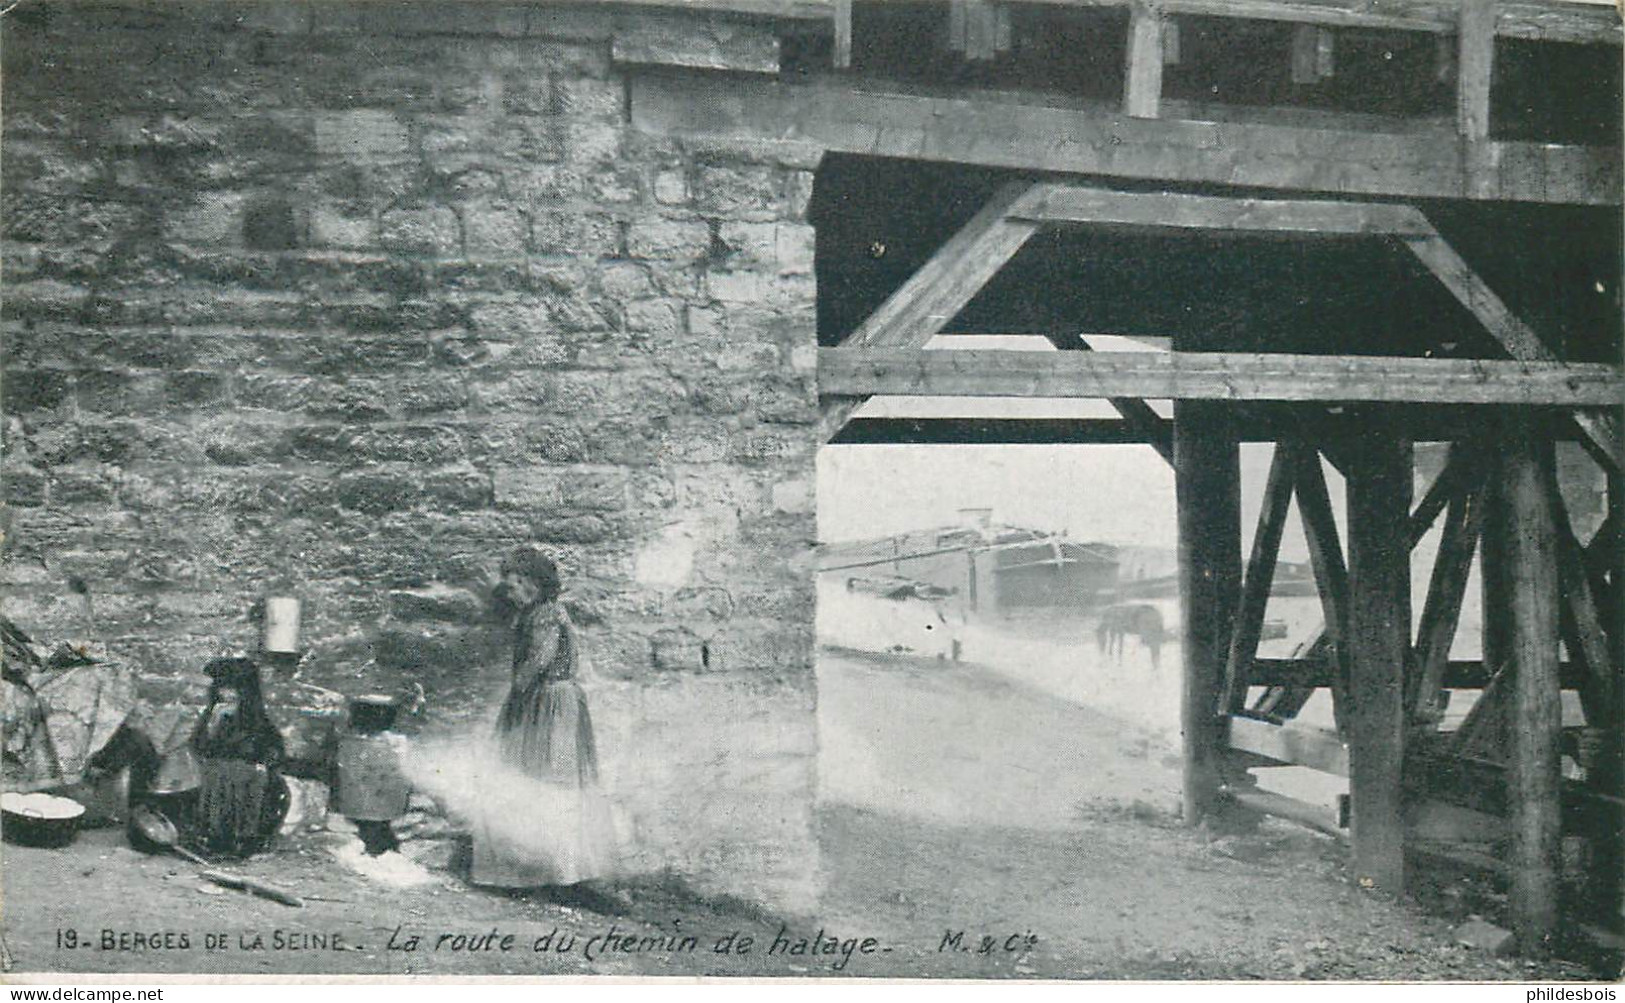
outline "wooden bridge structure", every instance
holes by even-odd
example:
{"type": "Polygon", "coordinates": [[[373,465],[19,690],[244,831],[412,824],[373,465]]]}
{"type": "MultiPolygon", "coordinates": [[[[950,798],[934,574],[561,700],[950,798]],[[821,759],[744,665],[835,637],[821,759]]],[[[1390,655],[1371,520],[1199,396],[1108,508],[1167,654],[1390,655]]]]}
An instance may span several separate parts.
{"type": "MultiPolygon", "coordinates": [[[[1143,441],[1171,462],[1176,480],[1183,621],[1184,815],[1192,825],[1235,810],[1284,816],[1347,838],[1358,883],[1400,894],[1415,863],[1442,862],[1496,873],[1508,884],[1514,929],[1525,950],[1543,950],[1565,919],[1618,935],[1625,910],[1625,679],[1622,675],[1621,416],[1625,378],[1613,333],[1569,331],[1562,340],[1520,316],[1436,225],[1436,210],[1452,203],[1619,207],[1622,200],[1619,147],[1495,136],[1493,92],[1497,54],[1506,42],[1620,48],[1620,16],[1612,5],[1528,0],[1028,0],[948,0],[940,58],[969,65],[994,62],[1019,41],[1011,13],[1046,6],[1126,8],[1119,102],[1056,101],[1021,93],[894,84],[865,52],[863,2],[717,0],[673,5],[776,20],[780,30],[824,39],[829,63],[815,73],[786,73],[777,48],[753,65],[731,64],[713,49],[672,40],[631,85],[632,121],[652,133],[1021,171],[852,331],[818,351],[825,438],[838,435],[869,395],[1107,398],[1120,421],[991,424],[1011,441],[1143,441]],[[1417,330],[1403,355],[1333,341],[1291,354],[1174,334],[1170,352],[1095,352],[1075,331],[1048,331],[1060,353],[924,349],[1039,234],[1078,230],[1194,236],[1218,234],[1399,249],[1470,314],[1487,337],[1473,353],[1417,330]],[[1452,114],[1402,120],[1291,107],[1237,109],[1168,99],[1162,82],[1195,18],[1283,22],[1292,26],[1291,80],[1307,84],[1335,73],[1344,32],[1409,31],[1436,39],[1440,72],[1455,88],[1452,114]],[[1326,628],[1311,658],[1267,661],[1257,651],[1278,550],[1294,498],[1311,552],[1326,628]],[[1606,519],[1582,537],[1566,511],[1552,459],[1557,441],[1579,441],[1606,479],[1606,519]],[[1348,777],[1347,810],[1334,813],[1258,789],[1250,770],[1288,763],[1348,777]],[[1250,554],[1243,555],[1238,442],[1277,442],[1250,554]],[[1481,660],[1450,660],[1475,552],[1480,557],[1485,625],[1481,660]],[[1559,885],[1564,838],[1583,839],[1592,865],[1592,902],[1566,903],[1559,885]],[[1442,542],[1427,585],[1413,595],[1410,555],[1426,531],[1442,521],[1442,542]],[[1315,689],[1334,694],[1338,730],[1314,730],[1291,719],[1315,689]],[[1448,442],[1448,463],[1424,491],[1414,491],[1416,442],[1448,442]],[[1484,691],[1463,726],[1440,730],[1445,694],[1460,687],[1484,691]],[[1346,478],[1345,534],[1330,502],[1323,462],[1346,478]],[[1578,692],[1585,726],[1564,729],[1562,691],[1578,692]],[[1565,748],[1582,767],[1583,780],[1560,768],[1565,748]],[[1146,401],[1172,399],[1171,421],[1146,401]]],[[[920,441],[951,441],[939,428],[920,441]]]]}

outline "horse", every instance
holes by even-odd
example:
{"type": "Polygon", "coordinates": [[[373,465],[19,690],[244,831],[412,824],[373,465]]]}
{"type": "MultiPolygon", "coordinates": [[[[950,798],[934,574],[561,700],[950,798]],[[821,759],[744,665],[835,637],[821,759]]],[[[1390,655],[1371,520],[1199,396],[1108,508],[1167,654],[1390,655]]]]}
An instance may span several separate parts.
{"type": "Polygon", "coordinates": [[[1123,655],[1125,637],[1130,634],[1137,634],[1142,645],[1149,651],[1153,669],[1160,668],[1160,648],[1168,636],[1160,612],[1153,605],[1141,603],[1108,605],[1101,610],[1096,632],[1099,650],[1102,655],[1113,655],[1120,663],[1123,655]]]}

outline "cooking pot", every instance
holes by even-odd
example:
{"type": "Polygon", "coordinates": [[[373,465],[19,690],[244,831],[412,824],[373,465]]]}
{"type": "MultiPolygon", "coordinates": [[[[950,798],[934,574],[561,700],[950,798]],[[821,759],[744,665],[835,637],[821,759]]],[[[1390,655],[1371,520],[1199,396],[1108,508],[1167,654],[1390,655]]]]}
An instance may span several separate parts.
{"type": "Polygon", "coordinates": [[[40,793],[27,794],[8,792],[0,795],[0,822],[5,840],[22,845],[52,848],[66,846],[74,840],[85,811],[83,804],[68,798],[40,793]]]}

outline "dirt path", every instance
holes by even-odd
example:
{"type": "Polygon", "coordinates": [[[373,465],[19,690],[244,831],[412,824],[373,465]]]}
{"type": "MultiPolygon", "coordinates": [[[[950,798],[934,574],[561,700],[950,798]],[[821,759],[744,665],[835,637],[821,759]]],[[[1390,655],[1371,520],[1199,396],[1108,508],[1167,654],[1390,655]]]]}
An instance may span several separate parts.
{"type": "Polygon", "coordinates": [[[816,916],[779,919],[747,904],[700,900],[669,881],[631,884],[629,915],[609,916],[536,898],[511,898],[472,889],[448,875],[421,889],[381,887],[332,861],[323,836],[304,836],[241,868],[312,898],[301,910],[204,886],[191,864],[130,851],[118,830],[87,831],[67,850],[3,849],[4,931],[19,971],[573,975],[884,975],[1112,978],[1569,979],[1585,977],[1578,968],[1496,960],[1451,945],[1444,922],[1352,889],[1341,872],[1343,854],[1327,840],[1287,826],[1267,825],[1252,837],[1209,840],[1174,823],[1178,760],[1147,733],[972,664],[831,656],[820,665],[823,794],[817,835],[827,886],[816,916]],[[852,956],[767,951],[784,923],[792,945],[821,928],[852,956]],[[472,939],[491,932],[514,936],[508,951],[434,943],[440,933],[472,939]],[[730,935],[753,938],[751,954],[719,955],[715,944],[730,935]],[[532,950],[549,933],[552,945],[574,937],[568,952],[532,950]],[[425,938],[416,951],[393,950],[415,933],[425,938]],[[660,946],[694,936],[692,952],[660,946]],[[603,949],[610,933],[634,950],[603,949]],[[88,947],[65,947],[68,931],[88,947]]]}
{"type": "Polygon", "coordinates": [[[825,771],[821,843],[832,870],[823,915],[833,925],[884,928],[913,949],[894,956],[897,974],[1013,974],[1091,978],[1342,979],[1509,979],[1581,975],[1577,969],[1489,958],[1451,944],[1448,923],[1351,887],[1342,870],[1345,853],[1330,840],[1286,824],[1266,823],[1253,835],[1212,840],[1177,823],[1178,759],[1145,732],[974,665],[828,653],[820,664],[820,705],[825,771]],[[947,962],[939,949],[945,936],[960,929],[998,939],[995,951],[947,962]],[[1030,932],[1040,939],[1028,953],[1003,951],[1006,937],[1030,932]]]}

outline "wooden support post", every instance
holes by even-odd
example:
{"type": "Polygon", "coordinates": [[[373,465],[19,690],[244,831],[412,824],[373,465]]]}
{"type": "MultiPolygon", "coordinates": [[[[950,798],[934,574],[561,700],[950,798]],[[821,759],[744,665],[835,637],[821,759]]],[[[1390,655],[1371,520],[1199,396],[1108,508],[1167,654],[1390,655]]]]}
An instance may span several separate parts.
{"type": "Polygon", "coordinates": [[[1296,478],[1296,466],[1290,451],[1298,447],[1278,442],[1271,464],[1258,523],[1255,531],[1240,603],[1226,663],[1225,682],[1221,707],[1226,714],[1234,713],[1244,706],[1249,684],[1248,672],[1257,654],[1282,538],[1296,478]]]}
{"type": "Polygon", "coordinates": [[[834,43],[833,64],[838,69],[847,69],[851,67],[853,38],[852,9],[853,0],[834,0],[833,12],[834,30],[834,43]]]}
{"type": "Polygon", "coordinates": [[[1508,803],[1512,834],[1512,878],[1510,904],[1513,927],[1521,949],[1532,954],[1543,951],[1557,924],[1560,864],[1560,711],[1558,589],[1555,523],[1543,482],[1542,464],[1552,462],[1528,416],[1513,415],[1501,440],[1502,474],[1489,515],[1507,559],[1504,578],[1504,606],[1485,609],[1485,621],[1507,621],[1504,655],[1510,688],[1508,740],[1508,803]]]}
{"type": "Polygon", "coordinates": [[[1165,66],[1179,65],[1182,60],[1182,49],[1180,27],[1178,20],[1170,17],[1165,20],[1163,28],[1163,61],[1165,66]]]}
{"type": "Polygon", "coordinates": [[[1293,84],[1310,85],[1332,76],[1334,71],[1334,37],[1328,28],[1310,24],[1295,25],[1291,54],[1291,73],[1293,84]]]}
{"type": "MultiPolygon", "coordinates": [[[[1417,637],[1412,676],[1407,693],[1407,705],[1411,709],[1413,722],[1429,727],[1437,725],[1445,710],[1442,691],[1451,645],[1457,633],[1460,614],[1485,508],[1480,483],[1458,478],[1460,493],[1452,502],[1431,576],[1417,637]]],[[[1451,465],[1466,465],[1461,445],[1452,448],[1451,465]]]]}
{"type": "Polygon", "coordinates": [[[1181,713],[1184,755],[1183,790],[1184,817],[1188,825],[1199,825],[1217,807],[1221,784],[1221,759],[1226,741],[1219,710],[1225,660],[1232,629],[1233,612],[1241,578],[1239,452],[1226,405],[1212,402],[1183,401],[1175,403],[1175,479],[1179,542],[1179,580],[1182,614],[1183,697],[1181,713]]]}
{"type": "Polygon", "coordinates": [[[1489,135],[1491,85],[1492,81],[1496,15],[1494,0],[1462,0],[1458,38],[1458,84],[1457,97],[1458,131],[1470,144],[1486,140],[1489,135]]]}
{"type": "Polygon", "coordinates": [[[1300,515],[1322,608],[1325,625],[1324,635],[1330,646],[1334,674],[1332,688],[1338,727],[1342,730],[1347,703],[1349,671],[1347,630],[1349,585],[1348,574],[1319,454],[1314,449],[1305,449],[1297,458],[1296,490],[1300,515]]]}
{"type": "Polygon", "coordinates": [[[1164,62],[1163,15],[1149,3],[1140,0],[1131,6],[1125,77],[1124,114],[1138,118],[1155,118],[1159,117],[1164,62]]]}
{"type": "Polygon", "coordinates": [[[1407,530],[1412,490],[1412,449],[1396,428],[1379,418],[1367,422],[1351,456],[1353,469],[1348,480],[1350,705],[1348,712],[1354,874],[1361,885],[1402,894],[1404,871],[1402,776],[1405,732],[1404,675],[1409,653],[1410,611],[1409,553],[1407,530]]]}

